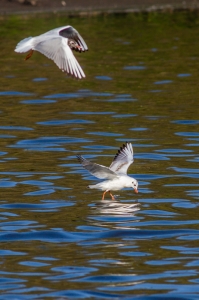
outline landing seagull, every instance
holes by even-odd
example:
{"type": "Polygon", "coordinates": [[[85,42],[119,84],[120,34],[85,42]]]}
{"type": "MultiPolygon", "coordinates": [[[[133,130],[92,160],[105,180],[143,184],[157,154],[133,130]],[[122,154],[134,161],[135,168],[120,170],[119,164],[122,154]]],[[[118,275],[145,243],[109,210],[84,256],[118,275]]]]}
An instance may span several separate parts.
{"type": "Polygon", "coordinates": [[[62,71],[67,73],[67,74],[79,79],[86,77],[81,67],[74,56],[72,50],[80,52],[84,52],[88,50],[88,48],[84,40],[81,36],[76,29],[69,25],[54,29],[38,36],[34,37],[29,37],[24,39],[18,43],[15,49],[15,52],[22,53],[30,51],[25,60],[29,59],[32,55],[34,50],[38,51],[54,61],[55,63],[62,71]]]}
{"type": "Polygon", "coordinates": [[[91,174],[100,179],[108,179],[95,185],[89,185],[88,188],[93,189],[98,189],[103,191],[102,200],[104,200],[105,195],[108,191],[113,201],[116,198],[112,195],[111,190],[114,191],[120,190],[126,187],[132,187],[137,194],[138,192],[138,184],[137,180],[128,176],[127,173],[128,168],[133,162],[133,148],[131,143],[128,142],[122,146],[118,151],[114,158],[113,162],[111,163],[110,167],[106,167],[95,163],[93,163],[79,155],[77,157],[79,161],[85,169],[87,169],[91,174]]]}

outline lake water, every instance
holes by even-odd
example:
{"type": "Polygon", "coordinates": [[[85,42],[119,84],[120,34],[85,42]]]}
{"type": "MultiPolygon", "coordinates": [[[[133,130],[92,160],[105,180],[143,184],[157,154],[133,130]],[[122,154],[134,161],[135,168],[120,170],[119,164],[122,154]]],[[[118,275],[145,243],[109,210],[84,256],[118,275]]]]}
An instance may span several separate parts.
{"type": "Polygon", "coordinates": [[[10,17],[0,21],[0,39],[2,46],[0,60],[1,73],[0,82],[0,135],[1,139],[0,160],[0,243],[1,264],[0,273],[0,299],[69,299],[73,298],[110,299],[198,299],[199,295],[199,153],[199,110],[198,106],[199,90],[198,86],[199,70],[199,20],[196,15],[189,13],[178,13],[171,15],[155,14],[106,16],[81,18],[68,18],[61,15],[22,17],[10,17]],[[86,79],[78,81],[68,77],[58,69],[54,63],[36,52],[29,61],[24,61],[25,54],[14,53],[15,45],[23,38],[40,34],[53,28],[68,24],[73,25],[83,36],[89,47],[88,53],[75,54],[86,74],[86,79]],[[135,162],[129,169],[129,174],[139,181],[139,194],[135,194],[131,188],[119,191],[114,202],[108,196],[102,201],[102,192],[87,189],[87,185],[99,182],[83,169],[76,159],[76,155],[80,154],[94,162],[109,166],[116,152],[125,141],[133,142],[135,162]]]}

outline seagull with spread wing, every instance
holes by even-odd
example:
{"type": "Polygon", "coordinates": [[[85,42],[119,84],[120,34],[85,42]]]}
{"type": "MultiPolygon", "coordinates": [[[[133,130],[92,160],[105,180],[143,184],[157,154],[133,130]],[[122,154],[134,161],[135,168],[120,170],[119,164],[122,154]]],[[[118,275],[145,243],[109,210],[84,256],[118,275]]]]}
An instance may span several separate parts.
{"type": "Polygon", "coordinates": [[[116,198],[112,195],[111,191],[115,191],[120,190],[126,187],[130,187],[134,189],[135,193],[138,193],[138,184],[137,180],[127,175],[127,171],[129,166],[133,163],[133,148],[131,143],[128,142],[122,146],[118,151],[114,158],[113,162],[111,163],[110,167],[106,167],[95,163],[93,163],[79,155],[77,157],[79,161],[85,169],[89,171],[91,174],[100,179],[107,179],[95,185],[89,185],[88,188],[93,189],[98,189],[103,191],[102,201],[104,199],[105,195],[108,191],[113,201],[116,198]]]}
{"type": "Polygon", "coordinates": [[[81,67],[74,56],[72,50],[80,52],[84,52],[88,50],[88,48],[84,40],[81,36],[76,29],[69,25],[68,26],[60,27],[49,31],[45,33],[35,37],[29,37],[24,39],[18,43],[15,49],[15,52],[22,53],[30,51],[25,60],[29,59],[32,55],[34,50],[38,51],[54,61],[57,66],[64,72],[65,72],[69,75],[79,79],[86,77],[81,67]]]}

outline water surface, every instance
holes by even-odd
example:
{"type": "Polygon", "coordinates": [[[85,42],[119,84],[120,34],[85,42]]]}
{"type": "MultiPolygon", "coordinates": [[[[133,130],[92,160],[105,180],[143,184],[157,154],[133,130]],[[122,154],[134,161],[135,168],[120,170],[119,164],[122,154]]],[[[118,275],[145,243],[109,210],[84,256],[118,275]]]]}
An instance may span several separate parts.
{"type": "Polygon", "coordinates": [[[0,216],[1,266],[0,299],[35,299],[42,298],[67,299],[74,298],[119,299],[198,299],[199,289],[199,246],[199,221],[198,154],[199,138],[198,125],[199,121],[198,112],[199,27],[197,17],[184,14],[161,15],[125,15],[72,19],[62,16],[38,17],[33,26],[33,20],[14,17],[1,21],[0,37],[3,47],[0,60],[1,71],[0,86],[1,113],[0,130],[1,141],[0,160],[0,216]],[[77,81],[68,77],[59,70],[54,63],[37,52],[29,60],[24,62],[24,55],[15,54],[13,50],[17,42],[30,35],[34,36],[56,27],[69,23],[79,30],[89,46],[89,53],[75,54],[87,76],[85,80],[77,81]],[[129,168],[129,174],[139,181],[139,194],[134,194],[130,188],[117,192],[115,202],[108,198],[101,200],[101,192],[87,189],[87,185],[99,182],[79,165],[75,155],[80,154],[93,161],[108,166],[119,148],[126,141],[133,142],[135,163],[129,168]]]}

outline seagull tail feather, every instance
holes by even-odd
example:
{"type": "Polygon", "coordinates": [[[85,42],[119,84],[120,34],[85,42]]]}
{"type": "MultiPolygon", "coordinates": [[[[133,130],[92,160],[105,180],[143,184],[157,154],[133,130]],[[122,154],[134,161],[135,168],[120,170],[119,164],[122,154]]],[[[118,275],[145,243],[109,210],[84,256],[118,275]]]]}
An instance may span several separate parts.
{"type": "Polygon", "coordinates": [[[18,43],[15,49],[15,52],[22,53],[29,51],[32,49],[32,37],[29,37],[24,39],[18,43]]]}
{"type": "Polygon", "coordinates": [[[96,185],[88,185],[87,188],[91,189],[95,189],[96,185]]]}

